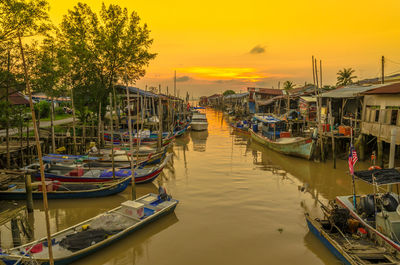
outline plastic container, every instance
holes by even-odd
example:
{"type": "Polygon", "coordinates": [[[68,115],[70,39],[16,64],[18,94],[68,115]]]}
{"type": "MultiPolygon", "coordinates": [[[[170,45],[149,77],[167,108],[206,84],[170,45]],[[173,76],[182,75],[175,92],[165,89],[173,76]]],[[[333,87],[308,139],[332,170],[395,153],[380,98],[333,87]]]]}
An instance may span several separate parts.
{"type": "Polygon", "coordinates": [[[256,134],[258,131],[258,124],[253,124],[253,130],[256,134]]]}

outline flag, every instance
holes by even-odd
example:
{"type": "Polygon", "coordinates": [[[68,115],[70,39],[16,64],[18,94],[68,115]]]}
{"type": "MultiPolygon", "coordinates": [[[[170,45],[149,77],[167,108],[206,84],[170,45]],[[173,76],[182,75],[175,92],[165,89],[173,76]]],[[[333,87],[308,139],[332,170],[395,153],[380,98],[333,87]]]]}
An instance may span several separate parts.
{"type": "Polygon", "coordinates": [[[355,148],[351,145],[348,159],[349,169],[349,170],[352,176],[354,173],[354,166],[358,160],[358,158],[355,148]]]}

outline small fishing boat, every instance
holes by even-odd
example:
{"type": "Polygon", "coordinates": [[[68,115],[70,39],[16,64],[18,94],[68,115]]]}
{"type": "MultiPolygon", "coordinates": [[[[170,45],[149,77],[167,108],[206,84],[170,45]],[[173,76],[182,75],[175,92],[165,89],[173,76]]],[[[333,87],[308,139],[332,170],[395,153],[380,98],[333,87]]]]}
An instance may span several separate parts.
{"type": "MultiPolygon", "coordinates": [[[[140,141],[140,145],[145,146],[157,146],[158,137],[158,133],[152,133],[149,131],[143,131],[139,133],[139,137],[137,134],[133,135],[133,142],[136,144],[138,140],[140,141]]],[[[114,145],[127,145],[128,142],[129,144],[129,133],[127,132],[120,132],[118,133],[114,133],[113,136],[114,141],[114,145]],[[121,135],[122,137],[122,142],[121,139],[121,135]]],[[[164,146],[168,145],[172,142],[175,137],[175,136],[167,132],[163,132],[162,142],[162,146],[164,146]]],[[[106,145],[111,146],[111,133],[109,132],[105,132],[104,134],[104,138],[106,145]]]]}
{"type": "Polygon", "coordinates": [[[254,124],[252,128],[249,129],[252,139],[261,144],[275,151],[288,155],[304,158],[309,160],[312,156],[314,148],[314,140],[310,137],[295,137],[289,132],[283,130],[286,125],[284,121],[269,115],[263,116],[254,115],[255,120],[261,122],[258,124],[254,124]]]}
{"type": "MultiPolygon", "coordinates": [[[[48,199],[65,199],[88,198],[103,197],[113,195],[121,192],[125,190],[131,181],[130,176],[121,180],[104,183],[88,183],[84,182],[70,183],[64,183],[57,181],[46,181],[47,195],[48,199]]],[[[11,183],[4,186],[0,187],[0,200],[22,200],[26,199],[25,183],[11,183]]],[[[36,182],[32,184],[32,193],[33,199],[42,199],[43,195],[41,189],[41,182],[36,182]]]]}
{"type": "MultiPolygon", "coordinates": [[[[114,171],[114,179],[112,169],[97,169],[99,168],[92,169],[86,168],[79,165],[58,163],[60,164],[46,164],[45,171],[45,178],[49,180],[56,180],[62,182],[107,182],[123,178],[131,177],[131,169],[124,169],[116,168],[114,171]]],[[[135,184],[141,184],[151,182],[159,176],[169,160],[171,156],[171,154],[165,158],[163,162],[156,166],[140,168],[135,169],[135,184]]],[[[24,168],[29,169],[39,170],[39,164],[34,164],[24,168]]],[[[32,175],[36,180],[40,180],[41,176],[39,171],[32,175]]]]}
{"type": "MultiPolygon", "coordinates": [[[[56,233],[51,236],[51,241],[54,261],[55,265],[68,264],[95,252],[138,230],[152,222],[174,211],[179,202],[164,193],[160,195],[150,193],[133,201],[125,201],[120,206],[63,230],[56,233]]],[[[44,238],[39,240],[7,250],[0,250],[0,262],[7,264],[30,264],[31,261],[35,264],[49,264],[48,245],[48,239],[44,238]]]]}
{"type": "Polygon", "coordinates": [[[195,131],[202,131],[207,130],[208,126],[207,117],[206,119],[206,114],[199,113],[197,114],[193,114],[191,122],[191,129],[195,131]]]}
{"type": "Polygon", "coordinates": [[[243,122],[239,121],[241,122],[231,123],[230,125],[233,130],[233,131],[248,135],[250,135],[249,129],[250,127],[246,120],[243,122]]]}
{"type": "Polygon", "coordinates": [[[174,134],[175,137],[179,137],[183,135],[187,130],[190,125],[188,122],[185,126],[182,127],[184,128],[175,131],[174,134]]]}
{"type": "Polygon", "coordinates": [[[358,195],[337,196],[336,201],[338,205],[348,210],[352,216],[360,222],[370,231],[375,234],[377,238],[391,245],[398,251],[400,251],[400,214],[399,195],[391,192],[381,192],[385,189],[380,189],[380,186],[385,185],[396,185],[400,184],[400,172],[395,169],[375,169],[371,170],[359,171],[354,172],[354,177],[372,185],[374,189],[374,193],[360,196],[358,195]]]}
{"type": "Polygon", "coordinates": [[[389,244],[383,244],[376,241],[374,233],[368,232],[359,221],[351,217],[347,210],[338,208],[334,203],[333,207],[329,208],[325,206],[322,207],[324,214],[324,219],[315,218],[311,218],[310,213],[306,212],[305,215],[306,221],[310,231],[344,264],[349,265],[384,264],[400,264],[399,252],[389,244]]]}

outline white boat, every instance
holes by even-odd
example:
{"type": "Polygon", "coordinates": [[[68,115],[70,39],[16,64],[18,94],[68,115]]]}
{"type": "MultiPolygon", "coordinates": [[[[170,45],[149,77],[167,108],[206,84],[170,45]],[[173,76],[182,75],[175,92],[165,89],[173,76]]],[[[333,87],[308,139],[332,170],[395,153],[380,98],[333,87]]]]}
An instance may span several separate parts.
{"type": "Polygon", "coordinates": [[[206,119],[206,114],[204,114],[198,113],[200,114],[193,114],[192,118],[191,125],[192,130],[199,131],[207,130],[208,126],[207,117],[206,119]]]}
{"type": "Polygon", "coordinates": [[[354,172],[354,176],[363,181],[372,185],[375,193],[361,196],[358,195],[336,196],[336,203],[341,207],[349,210],[350,214],[362,224],[366,228],[368,232],[374,234],[376,240],[380,240],[389,244],[400,252],[400,204],[399,195],[391,192],[382,193],[382,185],[395,185],[400,184],[400,172],[395,169],[375,169],[370,170],[354,172]]]}

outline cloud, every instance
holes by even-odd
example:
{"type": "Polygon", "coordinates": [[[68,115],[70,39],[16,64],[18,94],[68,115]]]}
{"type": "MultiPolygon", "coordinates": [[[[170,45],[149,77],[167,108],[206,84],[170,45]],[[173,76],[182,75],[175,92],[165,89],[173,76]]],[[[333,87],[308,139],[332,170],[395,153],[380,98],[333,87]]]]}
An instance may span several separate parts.
{"type": "Polygon", "coordinates": [[[186,82],[192,79],[191,77],[187,76],[184,76],[176,78],[176,82],[186,82]]]}
{"type": "Polygon", "coordinates": [[[253,47],[250,52],[250,54],[259,54],[264,53],[266,52],[265,48],[267,47],[264,46],[258,45],[254,47],[253,47]]]}

